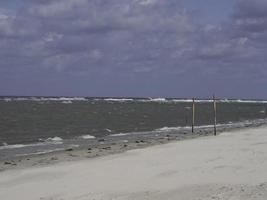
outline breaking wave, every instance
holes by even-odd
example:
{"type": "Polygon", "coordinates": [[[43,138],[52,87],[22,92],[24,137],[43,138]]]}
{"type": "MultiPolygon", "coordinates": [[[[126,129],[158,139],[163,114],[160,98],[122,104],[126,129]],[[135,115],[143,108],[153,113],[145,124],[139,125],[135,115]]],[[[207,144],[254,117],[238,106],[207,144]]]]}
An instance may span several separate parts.
{"type": "MultiPolygon", "coordinates": [[[[67,104],[73,103],[73,101],[99,101],[118,102],[148,102],[169,103],[188,103],[192,102],[192,99],[180,99],[152,98],[135,98],[137,99],[131,98],[96,98],[76,97],[0,97],[0,101],[10,102],[11,101],[34,101],[41,102],[52,101],[59,102],[67,104]]],[[[219,99],[216,101],[224,103],[255,103],[259,104],[263,103],[266,104],[267,100],[252,100],[232,99],[219,99]]],[[[196,99],[195,102],[204,103],[208,103],[213,101],[214,100],[206,99],[196,99]]]]}
{"type": "Polygon", "coordinates": [[[79,138],[86,139],[95,139],[95,136],[89,135],[84,135],[79,138]]]}

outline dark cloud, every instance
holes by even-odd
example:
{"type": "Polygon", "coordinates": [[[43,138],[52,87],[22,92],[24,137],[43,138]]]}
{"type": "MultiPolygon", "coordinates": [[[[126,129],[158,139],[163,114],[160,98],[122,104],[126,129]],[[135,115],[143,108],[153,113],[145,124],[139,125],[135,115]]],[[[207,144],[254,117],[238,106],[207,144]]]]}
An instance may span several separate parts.
{"type": "Polygon", "coordinates": [[[257,19],[267,17],[266,8],[267,10],[267,2],[263,0],[238,0],[236,5],[235,8],[235,12],[234,14],[235,18],[240,19],[257,19]]]}
{"type": "MultiPolygon", "coordinates": [[[[0,72],[2,77],[10,77],[10,81],[16,79],[17,83],[21,73],[22,82],[34,76],[34,80],[44,81],[56,73],[59,78],[67,82],[72,77],[82,77],[91,81],[98,77],[103,80],[109,77],[105,82],[111,81],[108,85],[120,85],[113,79],[121,80],[121,83],[133,87],[135,80],[141,83],[158,85],[163,82],[167,84],[169,80],[173,80],[168,84],[185,84],[187,80],[191,80],[193,72],[195,81],[203,79],[206,75],[216,77],[220,79],[236,79],[253,80],[258,79],[262,81],[266,74],[267,32],[267,4],[265,0],[238,0],[234,8],[233,14],[228,21],[217,24],[198,24],[193,12],[187,10],[180,5],[178,1],[144,0],[28,0],[16,14],[7,9],[0,9],[0,72]],[[47,78],[40,77],[43,73],[47,78]]],[[[95,88],[103,93],[107,91],[99,86],[95,88]]],[[[87,96],[86,89],[78,88],[87,96]]],[[[138,93],[132,87],[133,94],[138,93]]],[[[162,89],[158,94],[165,94],[162,89]]],[[[141,91],[140,96],[146,93],[141,91]]],[[[36,91],[34,85],[32,91],[36,91]]],[[[5,94],[9,91],[5,89],[5,94]]],[[[170,89],[169,94],[173,94],[170,89]]]]}
{"type": "Polygon", "coordinates": [[[33,1],[21,11],[19,16],[4,16],[2,22],[2,37],[6,39],[10,38],[17,41],[19,47],[23,49],[23,53],[39,58],[40,62],[39,66],[43,65],[60,69],[68,69],[69,67],[84,68],[80,66],[94,67],[99,64],[114,67],[122,65],[129,65],[148,61],[155,58],[159,59],[161,52],[167,52],[179,47],[180,43],[184,43],[185,36],[188,32],[192,32],[194,28],[184,10],[176,3],[171,3],[154,0],[147,1],[143,0],[129,1],[122,0],[112,1],[103,0],[99,1],[75,0],[60,0],[58,1],[33,1]],[[76,63],[75,67],[72,63],[76,63]]]}

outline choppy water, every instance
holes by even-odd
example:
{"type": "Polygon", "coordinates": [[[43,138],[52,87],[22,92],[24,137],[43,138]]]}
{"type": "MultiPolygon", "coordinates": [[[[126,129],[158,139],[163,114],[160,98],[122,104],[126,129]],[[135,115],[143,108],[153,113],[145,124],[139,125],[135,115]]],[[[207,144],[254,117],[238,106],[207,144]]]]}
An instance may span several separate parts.
{"type": "MultiPolygon", "coordinates": [[[[0,101],[0,146],[16,144],[25,144],[48,141],[58,142],[62,139],[84,138],[85,139],[96,138],[115,134],[150,131],[166,127],[181,127],[190,126],[192,117],[191,108],[191,100],[163,99],[113,99],[109,98],[103,99],[77,98],[11,98],[3,97],[0,101]]],[[[238,122],[247,120],[264,119],[267,117],[267,102],[259,101],[254,101],[244,102],[239,100],[235,101],[229,101],[225,100],[218,103],[218,123],[223,124],[238,122]]],[[[213,123],[213,116],[212,103],[208,101],[199,101],[196,105],[196,125],[209,125],[213,123]]]]}

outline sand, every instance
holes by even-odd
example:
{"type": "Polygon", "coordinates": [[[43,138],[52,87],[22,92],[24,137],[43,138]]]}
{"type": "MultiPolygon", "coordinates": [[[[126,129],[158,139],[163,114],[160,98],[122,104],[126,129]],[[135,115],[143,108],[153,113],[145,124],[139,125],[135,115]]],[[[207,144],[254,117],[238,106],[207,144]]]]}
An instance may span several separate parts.
{"type": "Polygon", "coordinates": [[[224,200],[247,200],[252,199],[267,200],[267,127],[243,129],[239,131],[227,132],[221,134],[216,137],[210,136],[155,146],[143,149],[131,150],[123,153],[90,159],[70,162],[61,162],[57,164],[16,169],[0,172],[0,199],[7,200],[108,200],[173,200],[224,200]]]}

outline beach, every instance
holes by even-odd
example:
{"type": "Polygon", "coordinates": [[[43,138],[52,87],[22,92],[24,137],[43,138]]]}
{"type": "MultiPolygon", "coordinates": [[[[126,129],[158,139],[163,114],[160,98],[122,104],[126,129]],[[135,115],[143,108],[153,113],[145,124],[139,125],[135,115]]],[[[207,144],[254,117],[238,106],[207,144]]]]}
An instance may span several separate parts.
{"type": "Polygon", "coordinates": [[[107,200],[111,199],[115,200],[170,199],[204,200],[209,199],[257,199],[262,200],[267,198],[267,175],[266,171],[267,165],[267,126],[255,128],[249,128],[236,131],[224,132],[217,136],[201,137],[189,140],[178,141],[167,144],[152,146],[147,148],[130,150],[122,153],[87,159],[82,159],[74,161],[63,161],[52,165],[48,164],[7,170],[0,172],[0,199],[11,200],[34,200],[38,199],[47,200],[107,200]]]}
{"type": "Polygon", "coordinates": [[[267,0],[242,0],[224,1],[174,0],[35,0],[1,0],[0,6],[0,200],[267,200],[267,93],[264,87],[267,83],[267,0]]]}

